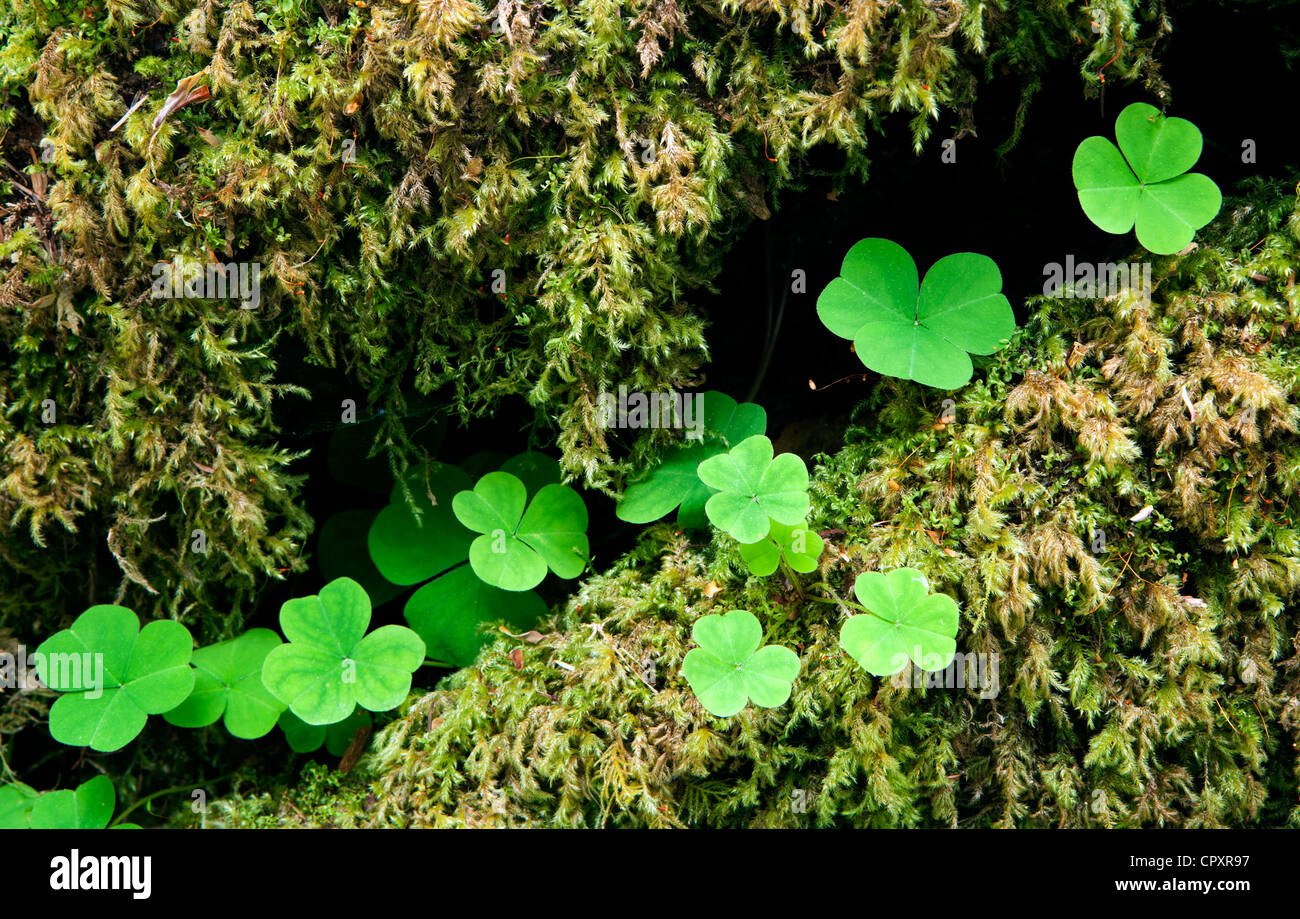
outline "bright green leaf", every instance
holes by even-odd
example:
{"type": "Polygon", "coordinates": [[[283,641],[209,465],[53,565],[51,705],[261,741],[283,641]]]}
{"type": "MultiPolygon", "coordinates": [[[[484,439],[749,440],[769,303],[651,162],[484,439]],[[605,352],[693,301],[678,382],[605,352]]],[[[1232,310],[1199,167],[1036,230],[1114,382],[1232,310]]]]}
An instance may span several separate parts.
{"type": "Polygon", "coordinates": [[[485,475],[469,490],[458,493],[452,500],[453,511],[463,525],[481,534],[470,546],[469,556],[471,567],[486,583],[504,590],[523,591],[533,588],[543,580],[548,568],[563,579],[577,577],[585,568],[589,555],[587,510],[580,496],[569,486],[554,484],[544,485],[529,502],[526,488],[522,481],[510,473],[497,471],[485,475]]]}
{"type": "Polygon", "coordinates": [[[31,810],[38,795],[34,789],[21,782],[0,786],[0,830],[9,829],[23,829],[28,827],[31,810]]]}
{"type": "Polygon", "coordinates": [[[1206,176],[1187,172],[1199,159],[1203,144],[1200,130],[1184,119],[1168,117],[1144,102],[1128,105],[1116,119],[1118,148],[1103,136],[1086,137],[1076,151],[1071,170],[1084,213],[1099,227],[1109,233],[1124,233],[1135,226],[1138,241],[1152,253],[1175,254],[1190,243],[1196,231],[1211,221],[1223,205],[1218,187],[1206,176]]]}
{"type": "Polygon", "coordinates": [[[109,753],[123,747],[142,731],[149,715],[167,712],[181,704],[193,689],[195,678],[190,662],[194,644],[189,632],[179,623],[168,620],[152,621],[141,630],[138,617],[130,610],[119,606],[93,606],[76,619],[70,628],[52,635],[35,653],[38,675],[44,684],[63,693],[50,709],[49,722],[51,735],[59,742],[109,753]]]}
{"type": "Polygon", "coordinates": [[[955,389],[969,381],[973,368],[968,353],[991,354],[1003,345],[1015,329],[1014,313],[1001,290],[1001,275],[995,263],[986,256],[970,253],[950,254],[934,264],[918,287],[916,265],[905,249],[890,240],[869,237],[855,244],[843,260],[841,275],[824,288],[817,302],[818,316],[832,333],[853,340],[856,353],[869,370],[943,389],[955,389]]]}
{"type": "Polygon", "coordinates": [[[764,578],[776,571],[782,558],[795,572],[808,573],[815,570],[823,548],[823,543],[819,535],[802,523],[794,526],[773,522],[768,536],[754,543],[741,545],[739,550],[751,573],[764,578]]]}
{"type": "Polygon", "coordinates": [[[39,796],[32,805],[30,815],[30,824],[33,829],[105,829],[110,822],[115,806],[115,792],[112,782],[107,776],[99,775],[82,784],[75,790],[60,790],[47,792],[39,796]]]}
{"type": "Polygon", "coordinates": [[[697,470],[700,480],[718,491],[706,503],[706,512],[711,522],[742,543],[754,543],[768,535],[773,521],[790,525],[800,523],[809,510],[807,469],[801,458],[793,454],[784,454],[774,458],[772,443],[765,435],[755,435],[741,442],[728,451],[701,462],[697,470]]]}
{"type": "Polygon", "coordinates": [[[263,664],[270,651],[281,644],[280,636],[268,629],[254,628],[234,639],[198,649],[193,656],[196,678],[194,689],[182,705],[164,714],[166,721],[181,727],[196,728],[211,725],[224,715],[224,726],[233,737],[255,739],[271,732],[285,706],[266,689],[261,678],[263,664]]]}
{"type": "Polygon", "coordinates": [[[840,644],[864,669],[876,676],[888,676],[900,672],[910,660],[923,669],[934,671],[941,670],[950,664],[955,653],[955,637],[959,622],[958,604],[950,597],[942,593],[931,594],[924,576],[913,568],[899,568],[886,573],[864,572],[857,577],[854,590],[859,601],[868,612],[850,617],[841,627],[840,644]]]}
{"type": "Polygon", "coordinates": [[[703,707],[716,716],[728,717],[737,713],[750,701],[761,707],[774,707],[784,704],[790,696],[793,680],[800,670],[800,661],[793,651],[781,646],[762,646],[762,629],[756,617],[747,611],[737,610],[720,615],[705,615],[694,624],[692,638],[700,646],[688,652],[683,663],[683,674],[703,707]]]}
{"type": "Polygon", "coordinates": [[[276,647],[267,655],[262,671],[265,687],[304,721],[318,726],[342,721],[358,704],[375,712],[398,706],[409,692],[412,674],[424,661],[425,647],[418,635],[403,626],[385,626],[365,635],[371,616],[371,602],[363,589],[354,581],[344,578],[329,582],[317,596],[289,600],[281,607],[280,624],[289,643],[276,647]]]}

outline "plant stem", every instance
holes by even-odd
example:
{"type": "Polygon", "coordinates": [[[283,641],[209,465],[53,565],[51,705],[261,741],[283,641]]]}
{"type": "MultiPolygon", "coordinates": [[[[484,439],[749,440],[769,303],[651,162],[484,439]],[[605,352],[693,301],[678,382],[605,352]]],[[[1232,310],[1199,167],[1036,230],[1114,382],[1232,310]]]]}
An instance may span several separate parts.
{"type": "Polygon", "coordinates": [[[789,286],[783,283],[781,296],[774,321],[772,315],[771,274],[770,276],[772,242],[769,228],[765,227],[764,238],[765,242],[768,289],[767,293],[768,309],[767,335],[763,353],[757,373],[744,401],[753,402],[764,379],[775,349],[789,292],[789,286]]]}
{"type": "Polygon", "coordinates": [[[225,780],[235,775],[235,771],[196,786],[192,784],[182,785],[164,789],[150,794],[138,800],[125,810],[119,813],[109,826],[115,826],[123,822],[127,816],[136,809],[160,796],[186,790],[192,790],[205,784],[214,784],[225,780]]]}
{"type": "Polygon", "coordinates": [[[807,595],[805,599],[812,600],[842,607],[850,607],[864,613],[871,613],[871,611],[860,605],[851,601],[841,599],[837,596],[833,599],[811,595],[807,595]]]}

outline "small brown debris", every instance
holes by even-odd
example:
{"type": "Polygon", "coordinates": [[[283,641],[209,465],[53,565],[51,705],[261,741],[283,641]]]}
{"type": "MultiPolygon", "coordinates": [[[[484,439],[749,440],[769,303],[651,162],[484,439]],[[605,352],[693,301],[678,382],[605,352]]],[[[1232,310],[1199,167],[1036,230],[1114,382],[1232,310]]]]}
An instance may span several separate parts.
{"type": "Polygon", "coordinates": [[[199,72],[178,81],[176,89],[165,100],[163,106],[154,119],[152,126],[155,131],[159,128],[169,115],[192,102],[203,101],[211,96],[210,90],[205,86],[201,88],[197,85],[203,76],[209,72],[209,67],[205,68],[199,72]]]}
{"type": "Polygon", "coordinates": [[[499,631],[512,638],[523,640],[531,644],[536,644],[542,640],[546,636],[536,630],[532,630],[521,634],[516,634],[509,632],[504,626],[500,626],[499,631]]]}

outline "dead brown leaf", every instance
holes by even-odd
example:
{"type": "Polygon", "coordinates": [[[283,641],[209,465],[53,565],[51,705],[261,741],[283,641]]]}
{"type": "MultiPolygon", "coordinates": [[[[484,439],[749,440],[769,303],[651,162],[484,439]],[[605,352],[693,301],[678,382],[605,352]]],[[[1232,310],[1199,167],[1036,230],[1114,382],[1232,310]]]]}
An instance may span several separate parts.
{"type": "Polygon", "coordinates": [[[206,67],[197,73],[178,81],[176,89],[168,96],[159,112],[154,119],[152,127],[156,131],[168,116],[191,102],[202,101],[210,97],[210,92],[207,87],[197,87],[201,78],[208,73],[210,68],[206,67]]]}
{"type": "Polygon", "coordinates": [[[537,630],[533,630],[520,634],[515,634],[510,632],[503,626],[498,628],[502,633],[512,638],[523,640],[531,644],[536,644],[542,640],[545,636],[537,630]]]}

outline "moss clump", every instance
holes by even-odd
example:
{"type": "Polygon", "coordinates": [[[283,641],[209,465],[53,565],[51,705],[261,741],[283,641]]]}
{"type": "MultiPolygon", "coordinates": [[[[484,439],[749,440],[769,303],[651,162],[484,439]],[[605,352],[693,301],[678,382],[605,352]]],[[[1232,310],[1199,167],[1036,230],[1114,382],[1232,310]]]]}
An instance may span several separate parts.
{"type": "Polygon", "coordinates": [[[373,808],[374,798],[349,774],[341,773],[320,762],[307,762],[299,775],[296,793],[290,798],[264,791],[212,802],[207,812],[197,816],[188,809],[182,810],[172,825],[204,827],[216,826],[245,829],[270,829],[288,826],[320,828],[355,828],[368,822],[367,812],[373,808]]]}
{"type": "MultiPolygon", "coordinates": [[[[146,615],[186,619],[207,641],[233,634],[269,580],[305,571],[304,544],[312,527],[275,416],[326,390],[354,400],[367,414],[385,410],[376,441],[401,467],[415,450],[400,419],[416,400],[443,400],[463,419],[489,414],[507,396],[527,397],[543,425],[557,424],[566,473],[608,489],[620,471],[597,420],[597,393],[621,383],[642,391],[692,385],[708,353],[701,319],[686,298],[715,276],[728,239],[798,175],[812,149],[833,148],[842,178],[867,174],[866,139],[893,111],[910,115],[909,138],[918,148],[945,107],[969,125],[977,78],[988,67],[1030,76],[1052,59],[1077,54],[1087,86],[1096,88],[1100,68],[1160,87],[1149,55],[1166,24],[1116,0],[1098,33],[1075,5],[1058,0],[1011,12],[996,2],[666,1],[483,4],[462,0],[358,4],[197,0],[17,0],[0,10],[0,154],[35,175],[4,174],[9,200],[0,219],[0,514],[31,536],[3,544],[1,623],[48,634],[89,603],[110,597],[146,615]],[[219,299],[153,299],[154,265],[258,263],[262,296],[253,311],[219,299]],[[166,95],[191,76],[211,94],[158,120],[166,95]],[[147,100],[114,131],[138,93],[147,100]],[[210,550],[193,551],[196,529],[210,550]]],[[[317,417],[338,418],[336,403],[316,407],[317,417]]]]}
{"type": "Polygon", "coordinates": [[[1262,184],[1229,205],[1195,252],[1153,261],[1153,298],[1126,291],[1104,300],[1042,300],[1018,339],[959,394],[956,424],[940,423],[936,394],[885,382],[860,410],[848,446],[816,468],[812,519],[829,542],[819,573],[800,582],[751,578],[723,537],[701,548],[665,524],[649,529],[637,549],[583,585],[536,643],[499,635],[470,666],[410,703],[405,715],[380,732],[364,765],[375,808],[349,818],[375,825],[896,826],[1147,826],[1300,825],[1300,637],[1295,591],[1300,584],[1300,451],[1295,403],[1300,393],[1300,216],[1294,187],[1262,184]],[[858,571],[913,566],[962,603],[958,650],[997,655],[1000,691],[989,699],[969,690],[900,686],[866,675],[837,646],[840,606],[858,571]],[[765,623],[766,641],[796,648],[804,664],[788,705],[717,720],[702,710],[679,675],[692,624],[701,614],[747,608],[765,623]]]}

